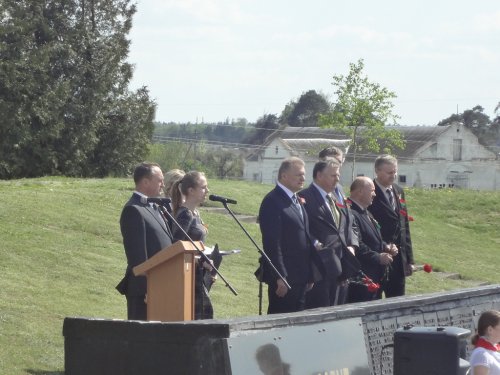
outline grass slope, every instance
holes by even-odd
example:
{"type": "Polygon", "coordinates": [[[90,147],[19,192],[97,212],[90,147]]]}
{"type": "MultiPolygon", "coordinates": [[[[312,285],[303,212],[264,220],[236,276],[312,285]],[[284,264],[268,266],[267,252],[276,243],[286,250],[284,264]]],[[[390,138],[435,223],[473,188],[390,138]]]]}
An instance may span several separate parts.
{"type": "MultiPolygon", "coordinates": [[[[113,289],[124,273],[125,263],[118,221],[122,207],[132,192],[132,181],[128,179],[93,179],[42,178],[0,182],[0,368],[4,374],[61,374],[64,366],[62,323],[65,316],[79,316],[125,319],[125,300],[113,289]]],[[[415,221],[410,224],[417,263],[430,263],[439,271],[461,274],[462,278],[457,280],[447,279],[440,273],[427,274],[418,272],[408,280],[408,292],[413,294],[455,289],[476,285],[480,282],[500,283],[499,262],[500,235],[498,229],[500,210],[500,192],[483,192],[440,190],[408,190],[407,195],[408,208],[415,221]]],[[[211,291],[217,317],[223,318],[258,314],[258,284],[253,276],[259,253],[230,216],[206,211],[201,214],[209,227],[208,246],[217,242],[222,249],[241,249],[242,253],[225,257],[220,271],[239,293],[235,297],[219,280],[211,291]]],[[[238,199],[238,204],[230,207],[238,214],[256,215],[262,198],[273,186],[237,181],[212,181],[208,182],[213,193],[238,199]]],[[[260,233],[256,224],[242,223],[256,241],[260,245],[260,233]]],[[[218,203],[210,202],[209,205],[220,207],[218,203]]]]}

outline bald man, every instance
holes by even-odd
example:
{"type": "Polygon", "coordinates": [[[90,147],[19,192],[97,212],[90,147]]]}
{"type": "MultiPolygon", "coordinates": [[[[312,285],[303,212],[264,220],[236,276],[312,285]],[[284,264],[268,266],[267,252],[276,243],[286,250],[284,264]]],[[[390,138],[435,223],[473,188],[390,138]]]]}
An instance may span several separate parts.
{"type": "MultiPolygon", "coordinates": [[[[389,245],[383,241],[381,233],[377,223],[371,214],[367,209],[372,203],[375,196],[375,186],[372,180],[368,177],[358,177],[351,183],[349,200],[351,205],[351,210],[357,223],[359,247],[356,256],[361,265],[361,270],[376,283],[383,284],[386,280],[383,279],[387,275],[388,267],[393,261],[393,256],[397,255],[399,249],[394,245],[389,245]]],[[[354,284],[349,284],[349,291],[348,302],[356,302],[367,301],[381,298],[381,290],[374,292],[370,292],[365,286],[354,284]]]]}

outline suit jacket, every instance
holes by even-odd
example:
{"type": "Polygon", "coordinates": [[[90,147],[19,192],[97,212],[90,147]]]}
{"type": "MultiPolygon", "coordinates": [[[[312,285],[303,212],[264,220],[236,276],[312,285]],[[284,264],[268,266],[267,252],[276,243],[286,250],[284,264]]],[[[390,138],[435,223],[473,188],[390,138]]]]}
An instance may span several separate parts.
{"type": "Polygon", "coordinates": [[[357,203],[352,201],[351,204],[351,209],[357,223],[358,231],[359,247],[356,256],[361,265],[361,268],[365,274],[371,278],[374,282],[379,283],[383,278],[386,266],[380,264],[380,255],[384,250],[386,243],[383,241],[378,224],[374,219],[370,212],[361,208],[357,203]]]}
{"type": "Polygon", "coordinates": [[[127,259],[127,267],[125,276],[117,287],[121,293],[131,296],[138,296],[146,294],[146,276],[133,276],[132,268],[144,262],[159,251],[172,244],[172,233],[158,213],[149,203],[142,203],[140,195],[134,194],[123,208],[120,220],[120,224],[125,252],[127,259]]]}
{"type": "Polygon", "coordinates": [[[352,254],[347,250],[347,246],[352,246],[356,248],[358,245],[357,236],[353,229],[354,218],[346,206],[339,207],[340,215],[340,228],[335,223],[330,208],[319,190],[312,184],[307,188],[303,190],[298,194],[305,199],[305,206],[310,222],[310,234],[324,245],[324,249],[317,251],[325,269],[325,276],[331,278],[338,278],[344,271],[345,277],[349,277],[359,267],[358,263],[352,254]]]}
{"type": "MultiPolygon", "coordinates": [[[[305,284],[313,281],[312,265],[314,261],[313,242],[309,233],[307,212],[301,207],[302,217],[285,191],[277,185],[274,189],[265,196],[261,204],[259,212],[259,221],[264,251],[281,275],[286,278],[289,284],[305,284]]],[[[260,260],[264,268],[263,281],[274,286],[278,277],[265,260],[260,260]]]]}
{"type": "MultiPolygon", "coordinates": [[[[409,264],[414,263],[411,239],[410,234],[408,217],[406,207],[403,207],[401,202],[405,197],[403,189],[395,183],[392,187],[394,194],[396,208],[392,209],[387,197],[386,192],[381,189],[377,183],[375,183],[375,190],[376,196],[368,209],[380,225],[383,240],[387,243],[394,243],[399,249],[399,253],[401,257],[403,267],[407,268],[409,264]]],[[[405,272],[404,268],[402,271],[405,272]]]]}

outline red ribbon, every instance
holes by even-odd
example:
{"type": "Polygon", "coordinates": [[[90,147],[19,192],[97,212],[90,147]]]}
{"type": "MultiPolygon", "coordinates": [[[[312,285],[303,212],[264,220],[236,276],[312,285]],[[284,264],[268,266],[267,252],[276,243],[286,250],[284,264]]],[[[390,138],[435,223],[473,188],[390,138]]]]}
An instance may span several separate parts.
{"type": "Polygon", "coordinates": [[[489,350],[497,352],[500,351],[500,344],[493,344],[486,340],[481,337],[479,337],[475,347],[481,347],[486,349],[489,350]]]}

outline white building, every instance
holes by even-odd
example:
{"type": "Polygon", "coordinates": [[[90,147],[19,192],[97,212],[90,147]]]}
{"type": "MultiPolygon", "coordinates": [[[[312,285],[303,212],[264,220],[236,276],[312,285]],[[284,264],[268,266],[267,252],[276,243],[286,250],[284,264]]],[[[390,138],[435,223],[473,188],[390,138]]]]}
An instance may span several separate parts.
{"type": "MultiPolygon", "coordinates": [[[[500,190],[500,162],[497,156],[479,143],[476,136],[461,124],[457,123],[449,126],[402,126],[388,127],[399,129],[406,141],[406,149],[394,153],[398,159],[399,169],[398,183],[403,186],[432,188],[453,187],[483,190],[500,190]]],[[[344,150],[348,149],[349,141],[344,139],[333,129],[287,127],[272,134],[258,151],[246,157],[244,171],[244,179],[268,183],[275,183],[278,169],[283,159],[290,156],[298,156],[306,162],[306,184],[312,180],[312,170],[319,151],[325,147],[334,145],[344,150]]],[[[363,175],[373,177],[373,163],[378,154],[369,154],[357,155],[354,176],[363,175]]],[[[351,182],[352,155],[348,152],[342,171],[341,183],[347,187],[351,182]]]]}

